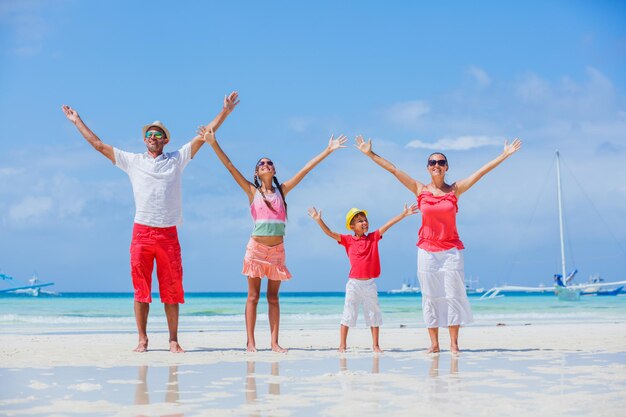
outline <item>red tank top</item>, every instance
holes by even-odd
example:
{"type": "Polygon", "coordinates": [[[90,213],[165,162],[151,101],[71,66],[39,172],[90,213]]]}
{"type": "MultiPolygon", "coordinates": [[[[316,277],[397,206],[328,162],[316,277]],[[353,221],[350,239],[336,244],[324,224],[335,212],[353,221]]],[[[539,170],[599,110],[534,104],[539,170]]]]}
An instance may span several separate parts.
{"type": "Polygon", "coordinates": [[[465,249],[459,237],[456,226],[456,214],[458,211],[457,199],[456,195],[452,192],[439,196],[434,196],[430,191],[422,191],[417,198],[418,207],[422,214],[422,225],[418,234],[419,239],[417,245],[418,247],[431,252],[437,252],[447,250],[454,248],[461,249],[465,249]]]}

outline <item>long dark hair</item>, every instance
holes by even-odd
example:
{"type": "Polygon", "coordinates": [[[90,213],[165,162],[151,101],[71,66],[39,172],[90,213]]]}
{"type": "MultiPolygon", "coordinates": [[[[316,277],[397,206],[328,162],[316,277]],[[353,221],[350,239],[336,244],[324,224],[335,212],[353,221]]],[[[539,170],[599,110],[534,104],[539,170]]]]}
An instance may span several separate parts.
{"type": "MultiPolygon", "coordinates": [[[[267,207],[276,214],[276,210],[267,199],[265,195],[262,190],[261,185],[259,182],[259,178],[257,174],[258,164],[262,159],[269,159],[264,157],[259,159],[255,168],[254,180],[254,184],[256,188],[260,193],[267,207]]],[[[275,174],[272,179],[272,180],[282,199],[283,203],[285,207],[285,214],[287,217],[287,204],[283,193],[282,188],[275,174]]]]}

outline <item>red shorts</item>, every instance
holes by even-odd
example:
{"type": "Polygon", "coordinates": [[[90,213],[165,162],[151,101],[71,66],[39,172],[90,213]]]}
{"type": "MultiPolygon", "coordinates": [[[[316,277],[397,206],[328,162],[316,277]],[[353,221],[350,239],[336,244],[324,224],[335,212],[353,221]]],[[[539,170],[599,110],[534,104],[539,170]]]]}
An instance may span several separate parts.
{"type": "Polygon", "coordinates": [[[151,293],[154,262],[156,260],[160,299],[162,303],[173,304],[184,303],[184,293],[182,285],[182,279],[183,275],[180,245],[178,239],[176,226],[161,228],[148,226],[135,223],[130,247],[131,273],[134,290],[134,301],[149,303],[152,301],[151,293]]]}

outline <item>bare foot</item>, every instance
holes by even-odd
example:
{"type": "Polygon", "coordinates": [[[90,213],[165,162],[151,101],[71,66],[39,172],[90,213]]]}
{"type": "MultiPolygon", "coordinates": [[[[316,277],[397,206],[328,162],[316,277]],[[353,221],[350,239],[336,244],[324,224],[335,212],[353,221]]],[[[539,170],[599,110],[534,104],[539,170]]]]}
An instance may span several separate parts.
{"type": "Polygon", "coordinates": [[[377,353],[383,353],[383,350],[378,346],[373,346],[373,351],[377,353]]]}
{"type": "Polygon", "coordinates": [[[338,351],[340,353],[345,353],[347,348],[345,347],[347,346],[339,346],[338,351]]]}
{"type": "Polygon", "coordinates": [[[440,351],[440,349],[438,345],[431,345],[427,352],[428,354],[435,353],[439,353],[440,351]]]}
{"type": "Polygon", "coordinates": [[[459,345],[451,345],[450,350],[451,354],[456,355],[460,355],[461,352],[458,346],[459,345]]]}
{"type": "Polygon", "coordinates": [[[147,339],[145,340],[140,340],[137,346],[133,351],[136,352],[140,353],[147,352],[148,348],[148,341],[147,339]]]}
{"type": "Polygon", "coordinates": [[[248,352],[252,353],[257,352],[256,346],[252,344],[248,344],[246,350],[248,352]]]}
{"type": "Polygon", "coordinates": [[[277,344],[272,344],[272,351],[279,353],[287,353],[288,351],[287,349],[283,348],[277,344]]]}
{"type": "Polygon", "coordinates": [[[177,341],[171,341],[169,342],[170,348],[170,352],[175,353],[185,353],[184,349],[181,347],[177,341]]]}

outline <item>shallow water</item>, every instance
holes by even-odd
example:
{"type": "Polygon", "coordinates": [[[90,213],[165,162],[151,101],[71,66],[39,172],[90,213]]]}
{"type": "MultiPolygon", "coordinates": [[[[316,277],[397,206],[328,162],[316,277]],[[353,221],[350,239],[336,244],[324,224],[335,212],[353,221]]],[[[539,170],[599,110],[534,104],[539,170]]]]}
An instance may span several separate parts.
{"type": "MultiPolygon", "coordinates": [[[[66,293],[59,296],[47,296],[33,297],[24,296],[0,297],[0,333],[35,333],[130,332],[135,331],[132,294],[110,293],[66,293]]],[[[499,323],[515,325],[550,323],[596,323],[621,321],[626,315],[626,296],[606,297],[583,297],[577,302],[562,302],[552,295],[517,295],[483,301],[473,295],[470,299],[476,326],[492,326],[499,323]]],[[[181,306],[180,328],[181,332],[206,330],[239,331],[245,326],[243,313],[246,297],[246,293],[192,293],[186,295],[186,303],[181,306]]],[[[288,329],[304,329],[335,328],[340,321],[344,298],[343,293],[282,293],[281,298],[281,327],[288,329]]],[[[379,300],[383,314],[384,327],[423,327],[421,315],[421,297],[417,295],[391,295],[380,293],[379,300]]],[[[166,323],[163,310],[156,295],[150,312],[149,327],[151,331],[166,331],[166,323]]],[[[262,298],[259,304],[259,328],[267,327],[267,304],[262,298]]]]}
{"type": "Polygon", "coordinates": [[[0,392],[0,414],[9,415],[176,416],[243,415],[247,416],[292,415],[302,416],[421,415],[618,415],[626,404],[623,393],[626,388],[626,354],[564,353],[534,350],[466,352],[459,357],[448,354],[426,355],[421,352],[397,350],[378,355],[358,353],[318,355],[313,359],[291,358],[284,354],[277,359],[261,355],[262,361],[253,356],[248,360],[205,365],[116,367],[110,368],[75,367],[0,369],[0,381],[9,381],[0,392]]]}

